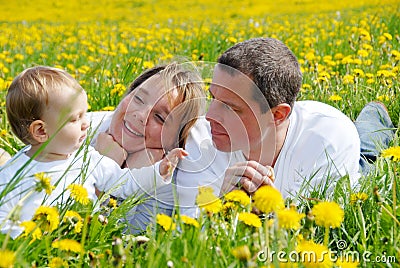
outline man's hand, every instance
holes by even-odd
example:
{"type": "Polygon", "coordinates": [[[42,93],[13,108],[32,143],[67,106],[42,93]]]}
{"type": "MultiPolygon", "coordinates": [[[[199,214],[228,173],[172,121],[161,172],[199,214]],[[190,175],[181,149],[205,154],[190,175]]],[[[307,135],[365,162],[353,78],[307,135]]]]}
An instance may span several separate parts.
{"type": "Polygon", "coordinates": [[[239,182],[243,189],[250,194],[254,193],[260,186],[265,185],[269,185],[273,186],[274,179],[274,172],[272,167],[268,166],[264,166],[255,161],[248,161],[244,162],[241,162],[229,167],[225,173],[225,176],[220,195],[227,193],[238,187],[239,182]]]}
{"type": "Polygon", "coordinates": [[[103,132],[98,135],[95,146],[95,148],[99,153],[112,159],[116,162],[121,166],[123,166],[122,165],[126,159],[128,154],[126,150],[118,143],[116,142],[112,136],[108,133],[103,132]]]}

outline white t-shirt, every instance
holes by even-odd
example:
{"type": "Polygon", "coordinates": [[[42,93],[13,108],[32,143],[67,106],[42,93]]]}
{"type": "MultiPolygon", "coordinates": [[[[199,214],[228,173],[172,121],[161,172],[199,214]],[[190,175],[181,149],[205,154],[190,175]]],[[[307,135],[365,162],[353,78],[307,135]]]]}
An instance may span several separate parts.
{"type": "MultiPolygon", "coordinates": [[[[275,187],[280,190],[284,197],[303,193],[301,187],[305,180],[310,182],[305,190],[308,192],[328,182],[330,191],[338,178],[348,174],[352,183],[356,183],[359,177],[360,141],[356,128],[349,118],[341,112],[333,107],[323,103],[312,101],[300,101],[295,103],[290,119],[290,123],[285,142],[274,166],[275,178],[275,187]]],[[[239,162],[247,161],[241,151],[226,153],[218,151],[213,147],[211,138],[210,127],[207,121],[203,118],[196,123],[195,131],[191,131],[186,147],[189,155],[178,167],[177,179],[178,189],[185,187],[178,191],[182,213],[192,216],[196,216],[195,200],[199,185],[208,185],[213,187],[215,194],[219,194],[223,182],[225,169],[239,162]]]]}
{"type": "Polygon", "coordinates": [[[90,146],[78,151],[67,159],[49,162],[40,162],[33,160],[29,163],[30,159],[25,153],[29,148],[29,145],[19,152],[4,165],[0,170],[0,194],[10,182],[15,183],[15,187],[4,196],[0,202],[0,226],[3,233],[10,231],[13,238],[19,235],[23,230],[19,225],[20,222],[30,220],[36,211],[41,205],[54,206],[65,203],[69,196],[69,191],[65,190],[69,185],[74,183],[83,185],[88,192],[88,197],[94,201],[98,201],[95,192],[95,187],[101,191],[108,192],[114,196],[124,198],[134,195],[146,194],[155,188],[163,186],[165,183],[158,171],[159,167],[159,163],[153,166],[139,169],[122,169],[111,159],[100,155],[94,148],[90,146]],[[39,192],[35,191],[23,203],[19,215],[19,221],[13,224],[8,220],[10,212],[12,212],[20,200],[30,191],[35,189],[36,181],[34,175],[45,171],[45,174],[51,178],[51,184],[57,187],[47,196],[44,191],[39,192]],[[18,175],[18,171],[23,168],[18,175]]]}

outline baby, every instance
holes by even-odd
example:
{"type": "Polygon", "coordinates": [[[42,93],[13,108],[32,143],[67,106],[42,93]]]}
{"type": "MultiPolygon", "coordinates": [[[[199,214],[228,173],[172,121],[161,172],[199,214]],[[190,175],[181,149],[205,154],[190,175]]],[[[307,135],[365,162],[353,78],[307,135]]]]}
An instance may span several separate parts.
{"type": "Polygon", "coordinates": [[[86,139],[89,126],[85,116],[88,108],[86,93],[76,80],[65,71],[51,67],[37,66],[25,70],[15,78],[9,88],[6,100],[6,108],[8,120],[15,135],[28,146],[24,148],[8,161],[0,170],[0,226],[3,233],[9,232],[14,239],[24,230],[18,225],[23,221],[30,220],[37,208],[43,205],[55,205],[65,203],[69,196],[68,186],[72,184],[80,184],[87,190],[89,199],[97,200],[96,191],[108,191],[112,189],[112,196],[124,198],[145,192],[170,182],[173,171],[180,159],[187,154],[183,149],[175,148],[164,158],[152,166],[136,169],[121,169],[119,165],[111,159],[101,155],[90,146],[82,146],[86,139]],[[37,188],[41,178],[50,178],[54,189],[46,191],[37,188]]]}

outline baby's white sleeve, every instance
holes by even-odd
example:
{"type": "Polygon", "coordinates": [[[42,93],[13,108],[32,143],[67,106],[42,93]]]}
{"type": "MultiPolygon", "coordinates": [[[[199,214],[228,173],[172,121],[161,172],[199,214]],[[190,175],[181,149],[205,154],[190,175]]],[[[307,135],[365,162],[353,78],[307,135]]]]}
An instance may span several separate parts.
{"type": "Polygon", "coordinates": [[[171,179],[165,181],[161,175],[160,176],[159,169],[160,161],[151,166],[134,169],[122,169],[112,160],[108,158],[102,158],[107,161],[109,160],[113,163],[108,163],[103,171],[103,176],[99,176],[96,180],[95,186],[99,190],[110,194],[116,197],[127,198],[133,195],[138,195],[151,192],[155,189],[171,182],[171,179]]]}

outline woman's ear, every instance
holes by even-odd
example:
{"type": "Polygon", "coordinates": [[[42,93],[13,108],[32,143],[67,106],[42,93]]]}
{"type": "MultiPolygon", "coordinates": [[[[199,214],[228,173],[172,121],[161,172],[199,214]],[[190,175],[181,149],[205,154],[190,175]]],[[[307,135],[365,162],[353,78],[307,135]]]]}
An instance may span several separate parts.
{"type": "Polygon", "coordinates": [[[46,130],[46,126],[44,121],[40,120],[36,120],[32,122],[29,127],[29,131],[31,135],[34,140],[40,143],[43,143],[47,141],[49,137],[46,130]]]}
{"type": "Polygon", "coordinates": [[[277,125],[277,126],[284,122],[289,116],[291,112],[291,107],[289,104],[285,103],[281,103],[271,109],[273,114],[275,125],[277,125]]]}

